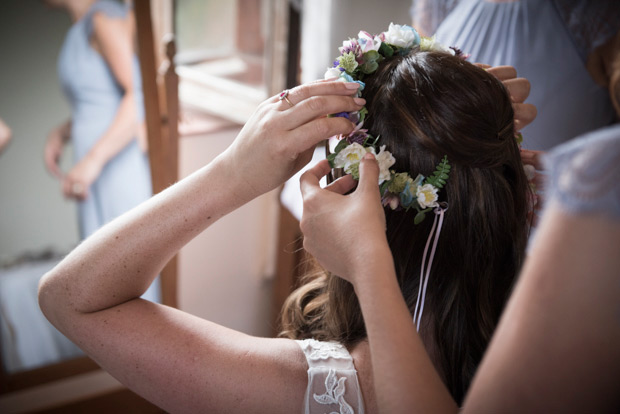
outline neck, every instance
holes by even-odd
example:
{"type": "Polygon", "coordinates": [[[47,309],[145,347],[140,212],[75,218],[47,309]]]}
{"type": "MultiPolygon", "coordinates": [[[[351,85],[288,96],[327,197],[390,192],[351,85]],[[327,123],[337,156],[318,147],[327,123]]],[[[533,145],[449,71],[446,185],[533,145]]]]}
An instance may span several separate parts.
{"type": "Polygon", "coordinates": [[[72,21],[75,22],[81,19],[96,0],[68,0],[65,7],[70,15],[72,21]]]}

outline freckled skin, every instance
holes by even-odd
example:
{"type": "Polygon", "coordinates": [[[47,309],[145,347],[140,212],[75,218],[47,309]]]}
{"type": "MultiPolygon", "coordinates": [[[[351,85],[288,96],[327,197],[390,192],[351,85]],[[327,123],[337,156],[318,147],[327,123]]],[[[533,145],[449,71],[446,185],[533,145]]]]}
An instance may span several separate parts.
{"type": "Polygon", "coordinates": [[[292,340],[253,337],[218,325],[181,311],[139,299],[167,262],[187,243],[219,219],[258,196],[278,187],[309,160],[315,145],[330,136],[348,133],[354,128],[350,121],[340,118],[326,118],[325,113],[351,112],[362,108],[351,96],[355,91],[340,82],[324,82],[300,87],[288,97],[294,102],[320,99],[321,105],[284,105],[274,97],[263,103],[232,145],[211,163],[105,226],[78,246],[61,264],[42,278],[39,295],[41,308],[50,321],[106,370],[135,392],[170,412],[191,413],[203,412],[290,413],[300,411],[307,382],[307,364],[301,349],[292,340]],[[75,304],[68,306],[66,299],[71,294],[75,304]],[[274,153],[283,161],[274,165],[274,153]]]}

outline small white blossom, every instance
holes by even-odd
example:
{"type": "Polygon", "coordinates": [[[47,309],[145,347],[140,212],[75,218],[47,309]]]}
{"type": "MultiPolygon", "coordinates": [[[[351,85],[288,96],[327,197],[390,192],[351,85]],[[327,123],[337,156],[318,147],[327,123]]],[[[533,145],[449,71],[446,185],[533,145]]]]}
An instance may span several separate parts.
{"type": "Polygon", "coordinates": [[[431,37],[422,37],[420,43],[420,49],[424,51],[435,51],[447,53],[455,55],[455,51],[450,48],[445,46],[438,42],[435,35],[431,37]]]}
{"type": "Polygon", "coordinates": [[[398,25],[390,23],[388,31],[384,32],[385,42],[392,45],[403,48],[409,48],[415,46],[419,41],[419,36],[417,32],[412,27],[404,25],[398,25]]]}
{"type": "Polygon", "coordinates": [[[534,178],[536,174],[536,170],[534,166],[530,164],[524,164],[523,166],[526,177],[528,181],[530,181],[534,178]]]}
{"type": "Polygon", "coordinates": [[[343,41],[343,43],[341,47],[339,47],[339,50],[342,54],[344,50],[348,51],[355,51],[358,44],[356,39],[351,39],[350,37],[350,39],[343,41]]]}
{"type": "Polygon", "coordinates": [[[328,68],[326,72],[325,71],[324,79],[327,80],[328,80],[341,77],[340,76],[341,72],[338,68],[328,68]]]}
{"type": "Polygon", "coordinates": [[[423,209],[430,207],[437,207],[438,205],[437,201],[439,196],[437,195],[438,189],[430,184],[425,184],[417,187],[416,194],[417,201],[420,207],[423,209]]]}
{"type": "Polygon", "coordinates": [[[389,168],[395,163],[395,159],[389,151],[385,151],[385,145],[380,147],[380,150],[376,157],[380,170],[379,177],[379,184],[381,184],[385,181],[389,180],[391,178],[391,174],[389,168]]]}
{"type": "Polygon", "coordinates": [[[340,151],[337,155],[334,160],[334,166],[337,168],[344,168],[345,172],[350,173],[351,171],[351,167],[358,164],[366,153],[369,151],[361,145],[357,143],[354,143],[349,145],[340,151]]]}

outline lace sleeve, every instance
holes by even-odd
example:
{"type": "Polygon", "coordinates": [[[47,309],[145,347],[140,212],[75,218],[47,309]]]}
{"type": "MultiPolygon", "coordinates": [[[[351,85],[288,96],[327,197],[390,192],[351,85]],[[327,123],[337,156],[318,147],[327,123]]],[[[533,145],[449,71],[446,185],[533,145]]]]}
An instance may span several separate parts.
{"type": "Polygon", "coordinates": [[[423,34],[427,36],[433,35],[439,25],[443,20],[452,10],[460,0],[413,0],[410,12],[413,26],[423,34]]]}
{"type": "Polygon", "coordinates": [[[304,353],[308,364],[308,385],[305,396],[303,414],[327,413],[334,414],[364,414],[363,399],[352,357],[344,346],[335,342],[323,342],[312,339],[296,340],[304,353]]]}
{"type": "Polygon", "coordinates": [[[584,62],[586,61],[589,54],[608,40],[620,30],[620,2],[617,0],[554,0],[554,4],[584,62]]]}
{"type": "Polygon", "coordinates": [[[597,130],[584,135],[558,147],[545,157],[545,161],[549,174],[549,199],[556,201],[564,209],[571,213],[600,213],[620,220],[620,123],[616,125],[597,130]]]}

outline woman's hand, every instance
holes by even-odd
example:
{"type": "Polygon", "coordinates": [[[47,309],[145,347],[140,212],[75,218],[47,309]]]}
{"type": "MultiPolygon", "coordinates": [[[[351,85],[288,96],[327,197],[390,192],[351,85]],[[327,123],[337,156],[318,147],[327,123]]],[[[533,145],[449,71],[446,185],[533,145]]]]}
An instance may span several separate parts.
{"type": "Polygon", "coordinates": [[[89,190],[94,181],[99,177],[104,164],[100,162],[97,158],[89,154],[88,154],[76,164],[62,180],[62,190],[65,197],[80,200],[84,200],[88,198],[89,194],[89,190]]]}
{"type": "Polygon", "coordinates": [[[329,164],[325,159],[304,173],[300,179],[303,202],[303,215],[301,221],[301,229],[304,234],[304,248],[317,259],[324,268],[354,284],[357,282],[356,275],[368,273],[357,270],[369,265],[370,261],[392,260],[385,233],[385,217],[378,186],[379,167],[372,154],[366,154],[360,164],[360,180],[356,190],[349,195],[343,195],[355,187],[355,181],[348,175],[335,181],[324,189],[320,187],[319,180],[331,170],[329,164]]]}
{"type": "Polygon", "coordinates": [[[502,66],[492,67],[489,65],[479,64],[477,65],[485,69],[491,74],[501,81],[507,89],[511,99],[514,112],[514,117],[515,131],[519,131],[532,122],[533,122],[537,115],[537,110],[534,105],[524,103],[525,99],[529,96],[530,88],[530,82],[525,78],[517,78],[517,73],[515,68],[511,66],[502,66]]]}
{"type": "Polygon", "coordinates": [[[259,105],[234,142],[223,155],[232,175],[243,181],[243,191],[254,197],[278,187],[302,167],[309,162],[316,144],[334,135],[349,134],[355,126],[348,120],[340,117],[327,118],[328,114],[357,111],[362,108],[365,100],[353,96],[359,87],[357,83],[330,82],[320,81],[292,88],[284,100],[276,95],[259,105]]]}
{"type": "Polygon", "coordinates": [[[62,172],[59,165],[66,139],[65,134],[65,125],[63,125],[54,129],[49,133],[44,150],[44,163],[50,173],[58,179],[62,179],[62,172]]]}

